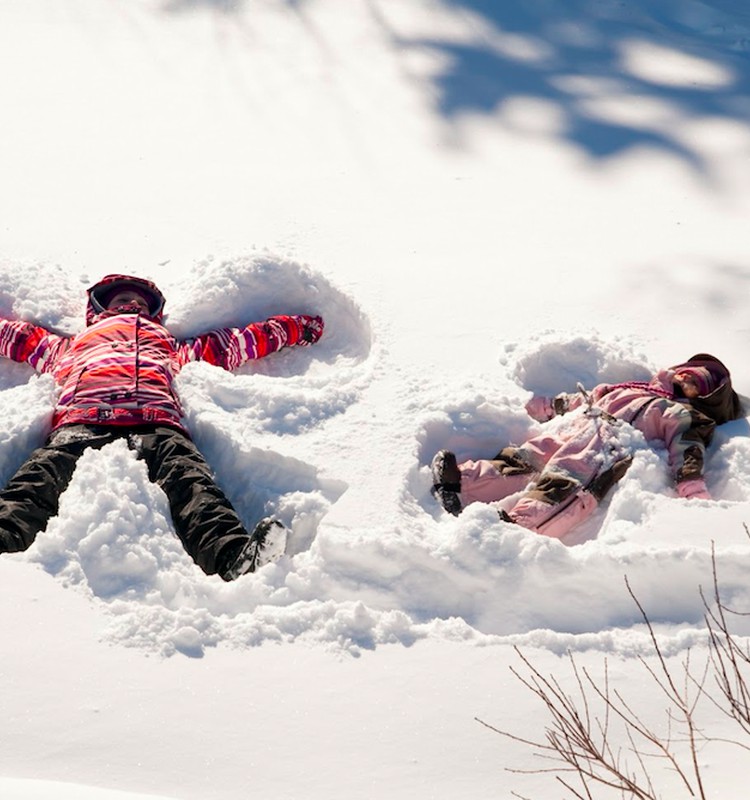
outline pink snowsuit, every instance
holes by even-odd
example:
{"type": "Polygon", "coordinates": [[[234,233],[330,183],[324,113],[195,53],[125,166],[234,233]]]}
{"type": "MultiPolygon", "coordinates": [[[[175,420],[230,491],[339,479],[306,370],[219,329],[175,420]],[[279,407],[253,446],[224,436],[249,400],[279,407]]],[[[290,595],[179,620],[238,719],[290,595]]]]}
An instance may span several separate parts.
{"type": "Polygon", "coordinates": [[[728,370],[714,357],[701,353],[685,364],[700,364],[710,369],[717,385],[710,395],[692,400],[679,396],[674,377],[682,365],[661,371],[651,381],[598,385],[587,395],[583,392],[558,395],[554,398],[533,398],[526,409],[541,422],[558,415],[575,411],[568,424],[532,437],[519,447],[507,447],[490,460],[469,460],[459,465],[461,507],[477,501],[497,504],[511,522],[558,539],[589,517],[606,494],[625,473],[632,458],[623,426],[631,426],[641,432],[647,441],[666,446],[670,469],[681,497],[709,498],[703,478],[704,449],[710,443],[716,425],[741,416],[738,398],[732,389],[728,370]],[[521,491],[520,499],[510,498],[521,491]]]}

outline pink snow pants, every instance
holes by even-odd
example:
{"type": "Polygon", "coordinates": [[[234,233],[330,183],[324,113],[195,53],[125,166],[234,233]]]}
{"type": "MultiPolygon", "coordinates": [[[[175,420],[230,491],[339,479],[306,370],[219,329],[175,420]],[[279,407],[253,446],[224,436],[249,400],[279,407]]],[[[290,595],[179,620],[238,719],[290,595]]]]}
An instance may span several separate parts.
{"type": "Polygon", "coordinates": [[[532,437],[520,447],[505,448],[492,460],[467,461],[458,465],[461,473],[461,506],[477,502],[491,503],[504,510],[516,524],[554,538],[560,538],[591,516],[598,504],[598,498],[587,489],[593,480],[629,454],[617,440],[613,426],[602,418],[593,419],[585,416],[570,421],[563,431],[532,437]]]}

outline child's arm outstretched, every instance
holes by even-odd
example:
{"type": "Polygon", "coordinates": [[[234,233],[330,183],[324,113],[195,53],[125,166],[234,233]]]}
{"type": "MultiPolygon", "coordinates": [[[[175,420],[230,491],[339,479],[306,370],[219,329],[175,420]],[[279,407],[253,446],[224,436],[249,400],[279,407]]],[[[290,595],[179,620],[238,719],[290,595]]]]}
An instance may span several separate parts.
{"type": "Polygon", "coordinates": [[[226,328],[218,329],[180,343],[180,350],[183,361],[203,360],[232,371],[247,361],[262,358],[287,346],[306,346],[319,341],[324,329],[324,322],[320,316],[298,315],[278,315],[261,322],[252,323],[242,328],[226,328]]]}
{"type": "Polygon", "coordinates": [[[680,403],[672,403],[663,416],[663,438],[667,446],[669,464],[674,478],[678,494],[685,499],[711,499],[704,478],[704,468],[706,448],[713,438],[715,423],[711,420],[688,406],[680,403]]]}
{"type": "Polygon", "coordinates": [[[45,372],[49,370],[59,355],[68,347],[69,339],[50,332],[43,328],[24,321],[0,319],[0,356],[19,362],[29,363],[37,372],[45,372]]]}

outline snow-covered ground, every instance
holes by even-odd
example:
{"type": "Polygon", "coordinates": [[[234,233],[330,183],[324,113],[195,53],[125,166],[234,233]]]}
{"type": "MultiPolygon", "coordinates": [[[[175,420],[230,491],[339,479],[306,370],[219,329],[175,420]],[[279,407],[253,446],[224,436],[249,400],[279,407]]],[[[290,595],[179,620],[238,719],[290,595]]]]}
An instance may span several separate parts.
{"type": "MultiPolygon", "coordinates": [[[[744,0],[506,0],[0,0],[0,312],[71,334],[82,327],[85,289],[106,273],[124,271],[155,279],[167,297],[168,326],[180,336],[287,312],[322,313],[327,333],[314,348],[289,349],[231,375],[203,363],[188,366],[178,380],[189,428],[245,520],[272,511],[292,529],[288,554],[282,561],[230,585],[199,573],[173,536],[166,500],[124,444],[85,454],[56,517],[28,553],[1,557],[0,792],[3,798],[226,800],[236,798],[443,798],[558,797],[553,777],[505,772],[539,765],[528,750],[488,731],[474,717],[524,736],[542,737],[545,716],[512,674],[517,646],[541,669],[573,687],[567,652],[596,673],[608,658],[611,681],[655,716],[661,707],[639,660],[651,647],[624,577],[657,625],[663,650],[675,665],[706,646],[699,586],[711,586],[711,543],[729,604],[750,610],[747,573],[750,562],[750,436],[746,418],[720,428],[707,463],[712,501],[682,501],[669,486],[665,456],[637,444],[634,465],[596,517],[562,544],[499,522],[495,510],[475,505],[457,519],[444,515],[430,495],[429,461],[442,446],[464,455],[488,455],[537,428],[522,408],[532,392],[555,392],[605,380],[637,378],[702,351],[716,354],[731,368],[739,393],[750,394],[748,291],[750,287],[750,4],[744,0]]],[[[55,394],[50,380],[4,360],[0,366],[0,483],[43,441],[55,394]]],[[[716,743],[702,751],[711,798],[742,799],[747,754],[716,743]]],[[[705,723],[719,737],[734,730],[708,708],[705,723]]]]}

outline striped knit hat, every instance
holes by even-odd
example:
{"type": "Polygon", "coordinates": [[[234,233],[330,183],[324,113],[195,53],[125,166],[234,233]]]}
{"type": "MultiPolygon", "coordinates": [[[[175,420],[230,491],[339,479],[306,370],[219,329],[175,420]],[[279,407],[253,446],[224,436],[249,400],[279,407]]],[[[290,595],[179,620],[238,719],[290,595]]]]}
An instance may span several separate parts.
{"type": "Polygon", "coordinates": [[[703,389],[699,389],[701,395],[689,401],[691,407],[704,414],[719,424],[742,418],[746,413],[739,397],[732,387],[731,375],[727,367],[715,356],[705,353],[698,353],[683,363],[672,367],[674,374],[684,371],[699,370],[710,373],[712,389],[704,394],[703,389]]]}
{"type": "Polygon", "coordinates": [[[692,366],[682,366],[676,371],[676,375],[685,376],[697,387],[700,396],[706,396],[712,393],[717,386],[717,382],[711,372],[706,367],[692,366]]]}

